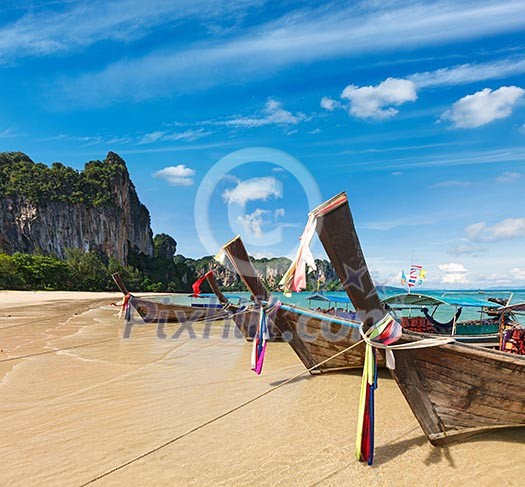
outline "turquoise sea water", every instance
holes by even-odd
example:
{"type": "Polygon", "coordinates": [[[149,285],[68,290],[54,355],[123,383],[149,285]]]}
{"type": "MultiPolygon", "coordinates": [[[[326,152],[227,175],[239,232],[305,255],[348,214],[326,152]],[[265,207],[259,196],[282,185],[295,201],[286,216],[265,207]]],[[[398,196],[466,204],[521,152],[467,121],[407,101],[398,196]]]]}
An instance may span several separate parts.
{"type": "MultiPolygon", "coordinates": [[[[447,297],[453,293],[454,297],[461,298],[474,297],[480,299],[486,299],[489,297],[495,297],[508,299],[512,293],[511,304],[525,302],[525,290],[510,290],[506,291],[502,290],[458,291],[434,290],[423,290],[417,289],[414,293],[426,294],[438,298],[442,297],[446,293],[447,297]]],[[[306,308],[310,307],[307,297],[312,293],[309,292],[293,293],[291,297],[287,297],[281,292],[275,292],[271,295],[284,303],[306,308]]],[[[166,302],[188,305],[195,303],[211,302],[208,298],[196,299],[188,295],[178,294],[176,295],[155,297],[155,299],[166,302]]],[[[434,318],[444,322],[450,320],[455,312],[455,308],[452,306],[443,305],[438,308],[434,318]]],[[[464,307],[461,315],[460,320],[480,319],[480,312],[479,308],[470,308],[464,307]]],[[[246,292],[236,292],[234,293],[226,293],[226,297],[239,297],[248,302],[250,298],[250,293],[246,292]]],[[[380,293],[381,299],[399,293],[392,291],[385,293],[380,293]]],[[[347,297],[345,292],[330,292],[331,296],[347,297]]],[[[525,324],[525,314],[515,316],[521,323],[525,324]]],[[[326,304],[317,301],[312,303],[313,307],[321,306],[326,308],[326,304]]],[[[340,306],[346,309],[346,305],[342,304],[340,306]]],[[[236,302],[236,298],[232,298],[232,302],[236,302]]],[[[354,308],[349,304],[349,310],[354,308]]]]}

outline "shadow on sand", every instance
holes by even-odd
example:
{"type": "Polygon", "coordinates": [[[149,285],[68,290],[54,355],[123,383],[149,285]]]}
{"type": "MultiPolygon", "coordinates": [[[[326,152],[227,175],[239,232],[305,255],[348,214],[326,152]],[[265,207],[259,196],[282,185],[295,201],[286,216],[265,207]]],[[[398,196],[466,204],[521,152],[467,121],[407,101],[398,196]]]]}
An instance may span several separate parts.
{"type": "MultiPolygon", "coordinates": [[[[374,463],[372,468],[381,466],[395,459],[414,447],[421,447],[428,443],[427,438],[423,435],[414,438],[394,440],[385,445],[376,446],[374,456],[374,463]]],[[[490,441],[514,443],[525,443],[525,428],[518,427],[482,433],[469,439],[467,443],[477,443],[486,441],[490,441]]],[[[442,446],[430,447],[431,449],[427,457],[422,463],[426,466],[435,465],[445,462],[451,467],[456,469],[457,467],[452,456],[451,448],[448,446],[442,446]]],[[[350,467],[351,463],[349,463],[336,470],[333,471],[321,479],[309,485],[309,487],[313,487],[320,486],[346,469],[350,467]]],[[[409,434],[419,428],[418,425],[405,434],[409,434]]]]}
{"type": "MultiPolygon", "coordinates": [[[[378,465],[387,463],[401,455],[411,448],[424,446],[429,440],[423,435],[417,437],[408,439],[394,440],[388,444],[376,446],[374,455],[375,461],[378,465]]],[[[477,443],[490,441],[525,444],[525,428],[516,427],[480,433],[480,434],[464,441],[466,443],[477,443]]],[[[439,464],[445,461],[453,468],[457,468],[451,453],[450,445],[432,447],[424,463],[427,466],[439,464]]]]}

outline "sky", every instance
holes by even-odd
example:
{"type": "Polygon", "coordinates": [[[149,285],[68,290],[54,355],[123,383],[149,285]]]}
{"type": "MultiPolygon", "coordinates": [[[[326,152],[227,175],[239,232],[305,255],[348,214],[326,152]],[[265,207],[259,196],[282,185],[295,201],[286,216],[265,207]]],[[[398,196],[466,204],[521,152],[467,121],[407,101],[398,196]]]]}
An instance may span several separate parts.
{"type": "MultiPolygon", "coordinates": [[[[412,262],[423,265],[427,271],[426,288],[463,288],[525,285],[525,4],[522,0],[432,1],[377,0],[345,2],[203,0],[3,0],[0,10],[0,151],[24,151],[35,161],[50,164],[57,160],[80,170],[88,160],[103,159],[109,150],[118,153],[126,162],[140,198],[150,211],[153,233],[168,233],[178,241],[178,253],[193,257],[214,254],[222,243],[241,233],[252,256],[293,256],[310,209],[341,191],[346,191],[365,255],[376,282],[398,285],[402,268],[407,272],[412,262]]],[[[314,255],[325,257],[319,241],[313,241],[314,255]]]]}

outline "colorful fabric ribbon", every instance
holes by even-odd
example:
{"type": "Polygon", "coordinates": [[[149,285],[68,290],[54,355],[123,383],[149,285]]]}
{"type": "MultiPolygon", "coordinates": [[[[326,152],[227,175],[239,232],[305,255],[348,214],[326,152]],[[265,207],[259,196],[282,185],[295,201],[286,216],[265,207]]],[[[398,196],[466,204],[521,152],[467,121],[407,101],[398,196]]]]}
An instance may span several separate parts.
{"type": "Polygon", "coordinates": [[[308,216],[308,220],[300,240],[300,244],[295,257],[289,268],[279,283],[279,287],[282,288],[285,295],[290,296],[292,291],[299,292],[306,288],[306,265],[313,271],[317,270],[314,258],[310,248],[311,242],[315,233],[318,219],[333,210],[347,202],[347,198],[345,194],[341,194],[329,201],[329,204],[319,207],[311,211],[308,216]]]}
{"type": "Polygon", "coordinates": [[[406,350],[439,346],[454,342],[454,337],[439,337],[424,339],[397,345],[390,345],[400,339],[403,332],[402,326],[388,314],[365,333],[361,324],[360,331],[361,335],[366,344],[359,408],[358,424],[356,442],[356,457],[358,461],[365,462],[371,465],[373,461],[374,445],[374,393],[377,388],[377,348],[385,349],[386,366],[390,369],[395,369],[395,361],[393,350],[406,350]]]}
{"type": "Polygon", "coordinates": [[[214,256],[214,260],[216,261],[223,266],[226,265],[226,259],[227,257],[224,248],[221,248],[218,253],[214,256]]]}
{"type": "Polygon", "coordinates": [[[196,297],[200,296],[201,291],[200,287],[205,280],[210,276],[213,275],[213,271],[209,271],[192,284],[193,296],[196,297]]]}
{"type": "Polygon", "coordinates": [[[279,287],[281,287],[285,295],[289,296],[292,291],[299,292],[306,288],[306,266],[315,271],[317,269],[313,255],[310,248],[311,242],[315,233],[317,218],[316,214],[310,213],[308,220],[300,240],[300,244],[295,257],[292,263],[287,271],[284,275],[279,283],[279,287]]]}
{"type": "Polygon", "coordinates": [[[377,350],[370,342],[376,343],[385,346],[395,342],[401,337],[402,331],[401,325],[394,320],[390,315],[386,315],[382,320],[368,330],[366,346],[360,397],[358,422],[356,444],[356,459],[361,462],[367,462],[369,466],[373,464],[374,444],[374,395],[377,388],[377,350]]]}
{"type": "Polygon", "coordinates": [[[126,321],[130,321],[130,307],[131,303],[132,295],[128,293],[128,294],[124,296],[123,301],[121,305],[121,308],[118,315],[119,319],[125,318],[126,321]]]}
{"type": "Polygon", "coordinates": [[[270,338],[269,321],[274,314],[280,308],[281,304],[279,301],[274,299],[266,305],[260,307],[259,321],[255,337],[254,338],[252,347],[251,364],[251,368],[257,375],[261,374],[265,356],[267,342],[270,338]]]}

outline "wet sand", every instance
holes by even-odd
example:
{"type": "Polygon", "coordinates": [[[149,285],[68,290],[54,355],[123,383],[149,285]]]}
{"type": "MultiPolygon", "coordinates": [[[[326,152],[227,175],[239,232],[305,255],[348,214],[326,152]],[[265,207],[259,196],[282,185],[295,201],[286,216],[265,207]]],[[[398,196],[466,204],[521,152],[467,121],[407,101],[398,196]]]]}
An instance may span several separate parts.
{"type": "Polygon", "coordinates": [[[353,457],[360,377],[360,373],[341,373],[302,377],[241,408],[221,416],[305,369],[286,343],[270,343],[263,373],[259,378],[249,370],[251,345],[233,336],[223,339],[223,323],[216,323],[208,330],[201,324],[192,327],[197,338],[190,338],[187,330],[173,324],[166,326],[167,339],[158,339],[155,325],[135,325],[128,340],[122,339],[123,325],[109,303],[122,297],[117,293],[28,293],[0,292],[0,372],[2,379],[0,394],[0,450],[2,454],[1,486],[84,486],[152,486],[249,486],[339,486],[358,485],[377,486],[522,485],[524,473],[525,428],[485,434],[465,443],[437,449],[428,443],[394,382],[382,373],[376,399],[376,448],[373,468],[356,462],[353,457]],[[99,476],[133,460],[137,460],[95,481],[99,476]],[[179,330],[178,338],[168,338],[179,330]]]}

